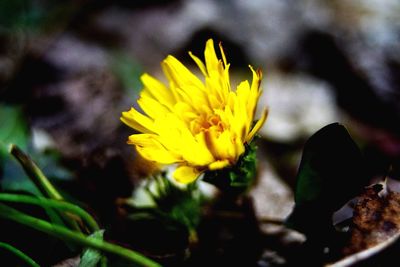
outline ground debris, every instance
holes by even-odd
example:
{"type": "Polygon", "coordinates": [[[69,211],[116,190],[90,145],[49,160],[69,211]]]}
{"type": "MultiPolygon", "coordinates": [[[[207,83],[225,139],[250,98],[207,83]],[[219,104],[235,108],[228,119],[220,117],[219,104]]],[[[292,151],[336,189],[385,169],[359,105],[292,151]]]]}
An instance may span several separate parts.
{"type": "Polygon", "coordinates": [[[385,190],[381,184],[377,184],[370,187],[366,188],[365,192],[360,196],[354,210],[353,223],[353,227],[351,231],[351,237],[348,245],[344,249],[344,255],[350,255],[372,247],[387,240],[398,233],[400,228],[400,193],[385,190]]]}

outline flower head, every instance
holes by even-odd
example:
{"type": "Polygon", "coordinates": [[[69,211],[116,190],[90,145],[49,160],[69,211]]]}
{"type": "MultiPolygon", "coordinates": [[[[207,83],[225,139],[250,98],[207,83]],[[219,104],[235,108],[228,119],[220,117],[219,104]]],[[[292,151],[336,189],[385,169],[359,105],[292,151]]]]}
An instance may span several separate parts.
{"type": "Polygon", "coordinates": [[[208,39],[204,53],[205,63],[189,52],[190,56],[198,66],[204,77],[204,81],[198,78],[173,56],[169,55],[161,64],[169,84],[166,85],[148,74],[144,74],[140,77],[144,87],[137,102],[144,113],[142,113],[133,108],[122,114],[121,120],[126,124],[141,133],[129,136],[128,143],[134,145],[141,156],[148,160],[163,164],[178,164],[173,176],[179,182],[188,183],[193,181],[204,171],[221,169],[235,164],[239,158],[245,151],[245,144],[249,143],[263,124],[267,115],[267,110],[263,111],[260,119],[254,124],[254,117],[258,100],[261,93],[260,86],[262,76],[261,71],[256,71],[249,65],[253,75],[251,84],[246,80],[241,83],[232,91],[229,76],[229,67],[221,43],[219,46],[222,59],[218,59],[214,46],[213,39],[208,39]]]}

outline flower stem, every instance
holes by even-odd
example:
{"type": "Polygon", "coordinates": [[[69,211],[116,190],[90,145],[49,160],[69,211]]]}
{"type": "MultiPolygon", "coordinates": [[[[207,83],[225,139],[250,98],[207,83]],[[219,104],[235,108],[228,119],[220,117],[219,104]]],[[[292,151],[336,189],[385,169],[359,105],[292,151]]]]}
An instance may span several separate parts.
{"type": "Polygon", "coordinates": [[[12,144],[10,147],[10,152],[20,163],[24,169],[27,174],[38,188],[43,194],[43,195],[48,197],[52,199],[63,200],[63,197],[59,193],[53,186],[37,165],[20,149],[16,145],[12,144]]]}
{"type": "Polygon", "coordinates": [[[25,263],[31,267],[39,267],[41,266],[34,261],[34,260],[24,253],[18,249],[11,245],[3,242],[0,242],[0,248],[2,248],[9,251],[25,262],[25,263]]]}
{"type": "Polygon", "coordinates": [[[53,225],[46,221],[25,214],[3,204],[0,204],[0,217],[2,217],[19,223],[61,239],[75,243],[85,247],[89,247],[108,253],[114,254],[124,258],[141,266],[152,267],[161,267],[161,265],[137,252],[131,250],[105,241],[100,239],[91,239],[79,232],[72,231],[66,228],[57,225],[53,225]]]}
{"type": "Polygon", "coordinates": [[[63,211],[68,211],[73,213],[77,215],[84,220],[92,232],[98,231],[100,229],[96,221],[93,219],[91,215],[81,208],[73,204],[67,202],[56,200],[48,199],[41,197],[35,197],[23,195],[16,194],[0,193],[0,201],[10,202],[23,203],[40,206],[46,209],[46,207],[59,209],[63,211]]]}
{"type": "MultiPolygon", "coordinates": [[[[16,145],[12,144],[9,149],[9,152],[16,158],[23,168],[28,176],[33,182],[42,194],[46,197],[56,200],[63,200],[62,196],[51,183],[41,170],[30,157],[21,150],[16,145]]],[[[74,230],[81,231],[81,229],[79,226],[80,222],[75,217],[70,214],[66,213],[61,213],[60,215],[67,224],[74,230]]]]}

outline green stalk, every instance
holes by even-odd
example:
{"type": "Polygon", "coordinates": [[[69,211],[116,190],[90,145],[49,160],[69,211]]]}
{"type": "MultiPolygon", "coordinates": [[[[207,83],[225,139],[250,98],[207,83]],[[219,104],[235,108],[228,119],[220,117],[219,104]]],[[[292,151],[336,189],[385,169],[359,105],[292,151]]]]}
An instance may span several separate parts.
{"type": "MultiPolygon", "coordinates": [[[[9,151],[18,161],[21,165],[28,176],[33,182],[42,194],[46,197],[56,200],[63,200],[62,196],[50,182],[48,179],[40,169],[31,158],[20,149],[16,145],[12,144],[9,149],[9,151]]],[[[60,215],[67,224],[74,230],[81,231],[79,224],[81,223],[74,218],[74,217],[67,213],[61,213],[60,215]]]]}
{"type": "Polygon", "coordinates": [[[0,193],[0,201],[12,202],[19,203],[25,203],[33,205],[42,206],[40,207],[46,208],[46,207],[59,209],[63,211],[68,211],[73,213],[77,215],[84,220],[91,230],[93,232],[100,230],[100,229],[96,221],[92,217],[91,215],[81,208],[75,205],[63,201],[48,199],[41,197],[35,197],[23,195],[16,194],[0,193]]]}
{"type": "Polygon", "coordinates": [[[103,255],[100,260],[100,266],[103,267],[107,267],[107,258],[103,255]]]}
{"type": "Polygon", "coordinates": [[[0,242],[0,248],[7,250],[12,253],[27,264],[28,266],[33,267],[39,267],[41,266],[34,261],[34,260],[24,253],[18,249],[9,244],[2,242],[0,242]]]}
{"type": "Polygon", "coordinates": [[[24,169],[27,174],[38,188],[43,194],[43,195],[48,197],[52,199],[63,200],[63,198],[50,182],[40,169],[23,151],[19,149],[16,145],[12,144],[10,147],[10,152],[20,163],[24,169]]]}
{"type": "Polygon", "coordinates": [[[57,225],[53,225],[48,222],[25,214],[3,204],[0,204],[0,217],[2,217],[14,221],[63,240],[72,242],[85,247],[89,247],[108,253],[114,254],[124,258],[141,266],[152,267],[161,267],[161,265],[137,252],[131,250],[105,241],[100,239],[88,239],[86,236],[79,232],[72,231],[66,228],[61,227],[57,225]]]}

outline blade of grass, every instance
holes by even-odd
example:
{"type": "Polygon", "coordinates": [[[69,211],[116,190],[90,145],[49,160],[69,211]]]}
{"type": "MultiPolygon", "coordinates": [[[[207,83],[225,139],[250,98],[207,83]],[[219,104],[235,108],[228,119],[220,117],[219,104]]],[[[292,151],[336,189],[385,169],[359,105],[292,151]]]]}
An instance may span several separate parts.
{"type": "Polygon", "coordinates": [[[42,197],[35,197],[17,194],[0,193],[0,201],[20,203],[23,203],[40,206],[44,208],[48,207],[49,208],[53,208],[64,211],[68,211],[73,213],[77,215],[84,220],[92,232],[96,232],[100,229],[97,223],[90,214],[81,208],[73,204],[66,202],[58,200],[47,199],[42,197]]]}
{"type": "Polygon", "coordinates": [[[12,155],[17,159],[29,177],[43,194],[43,195],[48,197],[52,199],[63,200],[63,198],[50,182],[37,165],[21,150],[15,145],[11,145],[9,150],[12,155]]]}
{"type": "Polygon", "coordinates": [[[33,267],[39,267],[41,266],[34,261],[34,260],[24,253],[18,249],[11,245],[3,242],[0,242],[0,248],[2,248],[12,253],[27,264],[28,266],[33,267]]]}
{"type": "MultiPolygon", "coordinates": [[[[38,166],[34,163],[32,159],[20,149],[16,145],[12,144],[9,149],[10,154],[14,156],[21,165],[28,176],[33,182],[42,194],[46,197],[56,200],[63,200],[63,197],[61,195],[51,183],[38,166]]],[[[61,216],[66,223],[73,229],[79,231],[83,231],[80,227],[81,223],[76,217],[70,214],[66,213],[60,213],[61,216]]]]}
{"type": "Polygon", "coordinates": [[[152,267],[161,267],[161,265],[139,253],[129,249],[110,243],[100,239],[88,239],[85,235],[80,232],[72,231],[66,228],[55,225],[43,220],[25,214],[15,209],[0,203],[0,217],[11,220],[35,229],[66,241],[72,242],[85,247],[90,247],[111,254],[117,255],[141,266],[152,267]]]}

